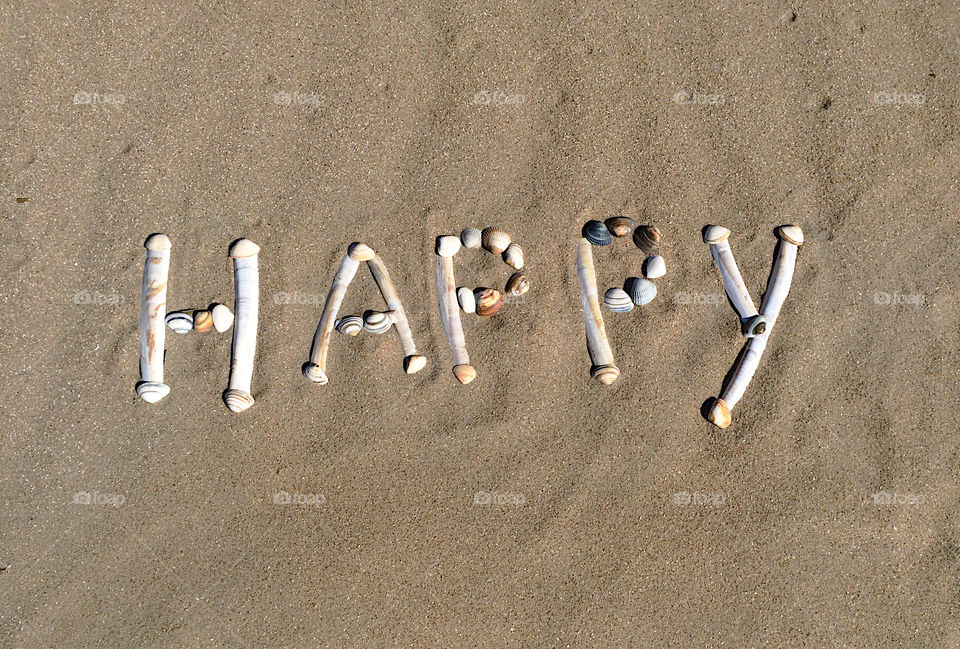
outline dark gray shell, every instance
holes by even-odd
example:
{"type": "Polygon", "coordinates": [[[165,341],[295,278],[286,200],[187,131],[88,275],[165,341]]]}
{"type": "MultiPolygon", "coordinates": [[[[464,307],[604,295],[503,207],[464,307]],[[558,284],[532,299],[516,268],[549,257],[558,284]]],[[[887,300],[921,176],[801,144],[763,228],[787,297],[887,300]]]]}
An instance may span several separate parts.
{"type": "Polygon", "coordinates": [[[603,222],[596,220],[590,220],[585,223],[582,230],[582,235],[592,244],[598,246],[608,246],[612,241],[612,236],[608,228],[603,222]]]}

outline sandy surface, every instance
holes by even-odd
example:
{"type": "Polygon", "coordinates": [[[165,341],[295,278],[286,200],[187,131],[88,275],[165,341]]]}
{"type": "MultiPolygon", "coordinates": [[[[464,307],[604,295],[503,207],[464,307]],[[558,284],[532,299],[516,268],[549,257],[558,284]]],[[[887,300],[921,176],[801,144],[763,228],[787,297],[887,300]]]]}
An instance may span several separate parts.
{"type": "MultiPolygon", "coordinates": [[[[5,4],[0,11],[0,139],[3,156],[0,214],[0,420],[4,432],[0,545],[0,644],[9,647],[707,647],[954,648],[960,646],[957,414],[960,119],[957,3],[902,4],[648,3],[639,6],[457,3],[278,8],[273,2],[138,3],[5,4]],[[233,301],[229,241],[244,235],[261,245],[261,321],[253,409],[237,416],[224,408],[230,335],[168,336],[166,378],[173,392],[155,407],[137,399],[139,291],[146,237],[154,231],[172,237],[170,310],[233,301]],[[590,380],[575,271],[575,246],[583,220],[617,213],[660,226],[668,270],[657,299],[641,312],[606,318],[622,378],[608,389],[590,380]],[[525,247],[534,290],[495,320],[463,319],[478,380],[459,386],[435,304],[433,238],[469,226],[500,225],[525,247]],[[777,225],[790,221],[806,231],[794,282],[759,372],[724,432],[700,418],[743,343],[700,231],[708,222],[726,224],[745,279],[758,304],[769,272],[777,225]],[[428,369],[405,377],[396,336],[334,337],[327,387],[308,383],[300,374],[330,281],[347,244],[359,238],[380,251],[400,291],[428,369]],[[505,504],[474,505],[478,492],[500,495],[505,504]],[[316,504],[274,504],[283,491],[316,504]]],[[[637,273],[643,256],[626,241],[596,254],[601,291],[637,273]]],[[[490,255],[470,252],[456,257],[460,284],[503,284],[509,270],[490,255]]],[[[343,313],[382,307],[368,272],[362,268],[343,313]]]]}

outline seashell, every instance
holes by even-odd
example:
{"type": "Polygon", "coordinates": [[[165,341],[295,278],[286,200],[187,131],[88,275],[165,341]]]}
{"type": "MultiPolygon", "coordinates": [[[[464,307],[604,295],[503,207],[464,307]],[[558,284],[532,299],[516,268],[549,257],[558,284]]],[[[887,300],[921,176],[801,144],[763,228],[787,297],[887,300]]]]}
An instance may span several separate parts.
{"type": "Polygon", "coordinates": [[[401,301],[387,269],[379,255],[374,254],[367,262],[368,267],[381,294],[390,311],[391,320],[397,333],[404,356],[402,364],[405,373],[410,374],[416,373],[425,367],[427,361],[426,357],[418,354],[411,330],[401,301]]]}
{"type": "Polygon", "coordinates": [[[624,289],[620,288],[611,288],[604,294],[604,304],[612,311],[618,313],[625,313],[630,311],[634,308],[634,304],[630,297],[624,289]]]}
{"type": "Polygon", "coordinates": [[[463,246],[470,249],[480,247],[482,239],[482,232],[476,228],[470,227],[463,230],[460,234],[460,238],[463,246]]]}
{"type": "Polygon", "coordinates": [[[234,321],[234,315],[226,305],[220,304],[215,304],[211,310],[213,321],[213,325],[215,330],[220,333],[224,332],[230,328],[234,321]]]}
{"type": "Polygon", "coordinates": [[[511,243],[502,254],[502,258],[506,264],[518,270],[523,268],[524,264],[524,259],[523,252],[520,246],[515,243],[511,243]]]}
{"type": "Polygon", "coordinates": [[[464,287],[459,287],[456,292],[457,300],[461,309],[466,313],[476,313],[476,300],[473,292],[471,289],[464,287]]]}
{"type": "Polygon", "coordinates": [[[233,332],[230,373],[228,387],[223,399],[232,412],[240,412],[252,406],[254,402],[251,392],[251,384],[254,367],[259,311],[259,269],[258,254],[261,247],[247,239],[239,239],[232,244],[228,254],[233,258],[236,320],[233,332]]]}
{"type": "Polygon", "coordinates": [[[609,364],[607,365],[592,366],[591,371],[591,377],[599,381],[605,385],[609,385],[616,381],[620,374],[619,370],[615,365],[609,364]]]}
{"type": "Polygon", "coordinates": [[[722,226],[716,225],[708,225],[703,231],[703,239],[706,244],[716,244],[726,240],[730,234],[730,230],[722,226]]]}
{"type": "Polygon", "coordinates": [[[661,236],[659,231],[656,227],[649,225],[644,225],[635,229],[633,235],[633,240],[636,245],[648,255],[654,255],[658,254],[661,236]]]}
{"type": "Polygon", "coordinates": [[[374,334],[382,334],[389,330],[392,325],[392,320],[389,314],[385,312],[371,311],[367,310],[363,315],[363,329],[368,332],[374,334]]]}
{"type": "Polygon", "coordinates": [[[778,228],[778,236],[795,245],[798,246],[802,245],[804,241],[804,236],[801,228],[796,225],[785,225],[778,228]]]}
{"type": "Polygon", "coordinates": [[[371,248],[365,244],[358,242],[353,242],[348,247],[348,256],[352,259],[358,262],[368,261],[374,257],[375,253],[372,248],[371,248]]]}
{"type": "Polygon", "coordinates": [[[350,315],[337,320],[335,327],[338,332],[351,336],[357,336],[364,327],[364,320],[361,316],[350,315]]]}
{"type": "Polygon", "coordinates": [[[665,261],[660,255],[655,255],[647,258],[644,263],[644,276],[648,279],[656,279],[664,276],[666,272],[665,261]]]}
{"type": "Polygon", "coordinates": [[[654,299],[657,293],[657,289],[655,284],[647,279],[637,278],[631,278],[627,280],[628,291],[630,298],[634,304],[641,306],[646,305],[654,299]]]}
{"type": "Polygon", "coordinates": [[[212,313],[208,310],[193,310],[193,326],[196,331],[201,332],[209,331],[213,325],[212,313]]]}
{"type": "Polygon", "coordinates": [[[437,238],[436,249],[436,254],[437,254],[443,257],[452,257],[461,249],[461,242],[459,238],[449,235],[445,235],[437,238]]]}
{"type": "Polygon", "coordinates": [[[503,293],[497,289],[481,287],[474,290],[474,295],[476,302],[476,313],[482,317],[490,317],[497,314],[503,306],[505,301],[503,293]]]}
{"type": "Polygon", "coordinates": [[[192,330],[194,325],[193,316],[191,313],[182,311],[168,313],[165,318],[165,322],[170,329],[179,334],[185,334],[192,330]]]}
{"type": "Polygon", "coordinates": [[[628,217],[622,216],[610,217],[605,221],[605,225],[612,234],[617,237],[622,237],[628,235],[632,230],[634,226],[634,222],[628,217]]]}
{"type": "Polygon", "coordinates": [[[578,241],[577,256],[578,280],[583,311],[588,352],[592,363],[591,376],[606,385],[613,383],[620,374],[615,365],[613,354],[607,338],[598,299],[595,272],[592,257],[592,247],[585,237],[578,241]]]}
{"type": "Polygon", "coordinates": [[[462,385],[468,383],[476,378],[476,371],[470,363],[457,304],[453,263],[452,258],[438,257],[436,269],[436,286],[442,324],[454,357],[453,373],[462,385]]]}
{"type": "Polygon", "coordinates": [[[520,296],[525,294],[529,291],[530,285],[528,278],[525,274],[518,272],[512,275],[508,280],[505,289],[508,294],[514,296],[520,296]]]}
{"type": "Polygon", "coordinates": [[[582,229],[582,236],[588,240],[592,244],[598,246],[604,246],[609,245],[612,241],[612,236],[610,231],[603,222],[596,220],[589,220],[584,225],[582,229]]]}
{"type": "Polygon", "coordinates": [[[481,234],[481,239],[483,247],[487,250],[495,254],[500,254],[504,252],[511,243],[511,237],[505,232],[497,228],[489,227],[483,230],[481,234]]]}
{"type": "Polygon", "coordinates": [[[354,243],[348,247],[347,252],[334,276],[331,287],[327,295],[311,347],[309,361],[302,366],[302,372],[307,379],[321,385],[328,384],[329,378],[326,373],[326,360],[331,336],[343,298],[361,263],[354,255],[361,257],[370,257],[366,260],[371,261],[376,254],[364,244],[354,243]]]}
{"type": "Polygon", "coordinates": [[[157,233],[148,237],[144,244],[147,250],[141,286],[142,292],[140,319],[140,380],[135,386],[136,394],[149,403],[156,403],[169,393],[170,387],[163,382],[165,335],[166,297],[170,259],[171,242],[167,236],[157,233]]]}

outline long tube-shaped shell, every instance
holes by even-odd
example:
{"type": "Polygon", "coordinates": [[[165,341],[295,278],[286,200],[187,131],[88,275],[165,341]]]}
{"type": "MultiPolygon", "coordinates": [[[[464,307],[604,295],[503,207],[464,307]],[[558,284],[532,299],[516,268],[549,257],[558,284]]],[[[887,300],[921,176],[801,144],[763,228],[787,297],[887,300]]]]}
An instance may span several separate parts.
{"type": "Polygon", "coordinates": [[[731,411],[742,397],[756,371],[781,308],[789,292],[794,271],[798,247],[803,241],[802,231],[796,226],[783,226],[777,230],[779,241],[776,248],[774,261],[766,292],[761,306],[762,314],[766,319],[767,325],[764,332],[748,340],[738,358],[728,380],[719,397],[711,405],[707,419],[722,429],[728,427],[732,420],[731,411]]]}
{"type": "Polygon", "coordinates": [[[388,307],[392,312],[392,320],[400,341],[404,356],[403,363],[404,371],[409,374],[416,373],[426,365],[426,358],[418,354],[409,324],[402,304],[388,272],[380,256],[375,254],[367,263],[369,269],[388,307]]]}
{"type": "Polygon", "coordinates": [[[456,294],[456,287],[452,257],[444,257],[437,255],[436,278],[438,304],[442,322],[449,343],[453,353],[455,365],[452,372],[462,384],[467,384],[476,378],[476,370],[470,363],[466,347],[456,294]]]}
{"type": "Polygon", "coordinates": [[[578,243],[577,254],[577,265],[581,299],[584,317],[588,351],[592,362],[591,373],[592,377],[607,385],[613,383],[619,375],[605,330],[599,303],[598,293],[590,241],[581,237],[578,243]]]}
{"type": "Polygon", "coordinates": [[[704,233],[704,241],[710,244],[711,255],[720,271],[725,292],[734,308],[737,312],[741,322],[741,329],[746,337],[752,337],[763,332],[766,327],[765,319],[758,316],[758,311],[751,297],[740,272],[727,239],[730,231],[720,226],[708,226],[704,233]]]}
{"type": "Polygon", "coordinates": [[[326,360],[330,339],[345,292],[356,274],[360,262],[372,259],[374,255],[373,250],[362,244],[351,244],[335,275],[324,305],[320,320],[312,344],[309,362],[303,366],[303,373],[306,378],[322,385],[329,381],[325,371],[326,360]]]}
{"type": "Polygon", "coordinates": [[[231,245],[229,253],[233,259],[235,286],[235,321],[233,333],[231,367],[228,390],[224,393],[224,402],[234,412],[244,411],[253,405],[254,399],[251,394],[251,384],[254,365],[258,324],[259,298],[259,277],[258,260],[259,246],[247,239],[240,239],[231,245]]]}
{"type": "Polygon", "coordinates": [[[162,234],[156,234],[149,236],[144,245],[147,251],[142,282],[142,293],[140,322],[141,334],[140,349],[141,353],[140,366],[141,381],[135,386],[139,396],[149,403],[155,403],[168,394],[170,389],[163,381],[163,372],[165,337],[166,294],[168,282],[171,243],[168,237],[162,234]]]}

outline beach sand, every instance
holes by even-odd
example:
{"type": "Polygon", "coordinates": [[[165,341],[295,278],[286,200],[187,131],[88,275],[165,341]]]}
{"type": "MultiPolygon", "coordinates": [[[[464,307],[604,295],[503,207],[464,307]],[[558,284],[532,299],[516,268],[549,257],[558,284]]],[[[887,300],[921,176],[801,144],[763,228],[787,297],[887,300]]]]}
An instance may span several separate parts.
{"type": "MultiPolygon", "coordinates": [[[[3,511],[0,527],[0,642],[6,647],[707,647],[960,648],[957,415],[960,122],[956,6],[826,3],[611,4],[345,3],[309,7],[263,2],[114,3],[7,6],[0,14],[2,172],[0,356],[0,422],[4,428],[3,511]],[[260,320],[253,408],[237,416],[224,408],[231,334],[167,334],[165,378],[173,391],[155,406],[137,398],[142,241],[156,231],[173,240],[168,310],[234,300],[228,243],[245,236],[262,246],[260,320]],[[582,222],[622,214],[660,227],[668,271],[653,303],[631,314],[604,314],[621,378],[608,388],[590,379],[574,257],[582,222]],[[533,290],[494,319],[462,318],[477,381],[459,386],[436,306],[433,245],[435,236],[493,224],[523,245],[533,290]],[[754,301],[763,297],[780,223],[799,223],[805,232],[793,284],[758,372],[725,431],[700,417],[744,343],[700,229],[723,223],[754,301]],[[393,275],[427,368],[407,377],[396,335],[333,338],[325,387],[300,375],[335,267],[355,239],[375,247],[393,275]],[[284,492],[307,503],[275,504],[284,492]]],[[[644,256],[626,239],[595,253],[600,292],[638,273],[644,256]]],[[[454,259],[460,286],[503,286],[510,270],[490,254],[466,250],[454,259]]],[[[384,307],[363,267],[344,301],[343,314],[384,307]]]]}

